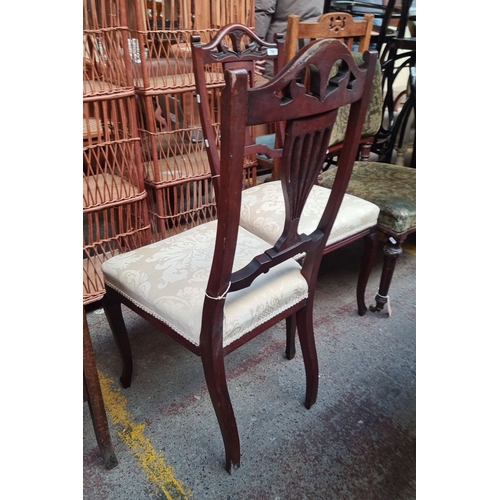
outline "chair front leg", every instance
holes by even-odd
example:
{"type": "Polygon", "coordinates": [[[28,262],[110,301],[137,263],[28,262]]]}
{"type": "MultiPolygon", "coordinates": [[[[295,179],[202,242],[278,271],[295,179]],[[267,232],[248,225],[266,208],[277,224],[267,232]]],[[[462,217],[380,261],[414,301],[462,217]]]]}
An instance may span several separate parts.
{"type": "Polygon", "coordinates": [[[313,303],[311,296],[307,305],[296,313],[297,329],[303,356],[306,374],[306,395],[304,405],[309,410],[316,401],[318,392],[319,376],[317,353],[315,345],[314,336],[312,308],[311,304],[313,303]]]}
{"type": "Polygon", "coordinates": [[[130,344],[122,312],[120,296],[116,291],[110,288],[106,287],[106,292],[103,298],[103,307],[122,360],[122,373],[120,380],[124,388],[130,388],[133,368],[132,356],[130,344]]]}
{"type": "Polygon", "coordinates": [[[360,148],[359,161],[366,161],[364,162],[370,161],[370,157],[371,149],[373,142],[367,142],[362,144],[360,148]]]}
{"type": "Polygon", "coordinates": [[[218,421],[223,439],[225,450],[226,470],[230,474],[240,467],[240,444],[238,431],[235,417],[227,385],[223,351],[220,345],[217,347],[217,335],[213,335],[209,343],[200,345],[201,357],[207,386],[218,421]]]}

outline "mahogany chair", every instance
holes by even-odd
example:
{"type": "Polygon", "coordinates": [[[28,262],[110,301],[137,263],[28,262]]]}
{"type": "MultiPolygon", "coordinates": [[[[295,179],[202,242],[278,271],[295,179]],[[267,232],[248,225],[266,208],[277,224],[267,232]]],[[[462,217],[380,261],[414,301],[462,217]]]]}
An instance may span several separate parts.
{"type": "Polygon", "coordinates": [[[309,409],[317,399],[319,369],[314,338],[313,315],[315,288],[323,251],[342,202],[356,155],[376,60],[376,53],[365,53],[365,67],[358,67],[345,45],[335,40],[318,40],[306,47],[266,86],[248,88],[249,71],[242,68],[226,68],[221,111],[221,150],[217,202],[218,218],[157,242],[107,260],[102,267],[106,282],[105,311],[123,360],[122,385],[127,388],[132,382],[132,354],[121,307],[125,305],[201,357],[207,385],[223,438],[227,471],[231,472],[240,466],[240,444],[237,426],[227,386],[224,357],[291,314],[295,314],[304,363],[306,383],[305,406],[309,409]],[[282,196],[286,200],[283,231],[276,244],[271,245],[239,225],[247,127],[276,122],[285,122],[284,144],[281,156],[282,196]],[[344,149],[338,165],[338,174],[323,212],[316,227],[310,233],[299,230],[300,217],[324,161],[324,154],[339,107],[351,104],[344,149]],[[307,67],[312,72],[308,89],[297,78],[307,67]],[[334,78],[329,78],[332,60],[342,60],[341,69],[334,78]],[[297,262],[296,254],[304,254],[303,261],[297,262]]]}
{"type": "MultiPolygon", "coordinates": [[[[220,163],[220,146],[217,135],[218,123],[214,120],[209,89],[205,76],[208,68],[216,64],[221,65],[225,69],[242,68],[248,70],[251,77],[255,61],[271,56],[275,62],[275,73],[283,67],[284,45],[282,39],[278,38],[275,44],[269,44],[260,39],[245,26],[235,24],[224,27],[208,44],[201,44],[198,35],[192,38],[192,56],[195,75],[200,117],[216,195],[219,189],[220,163]]],[[[367,283],[375,256],[377,239],[376,227],[379,210],[375,204],[347,194],[343,201],[325,247],[325,254],[361,238],[365,238],[365,251],[357,285],[358,312],[361,316],[366,313],[365,292],[367,283]]],[[[240,223],[242,227],[273,245],[277,242],[282,232],[285,218],[285,204],[280,181],[272,181],[245,189],[242,194],[240,223]]],[[[316,227],[330,195],[329,189],[314,185],[302,213],[300,230],[311,231],[316,227]]],[[[270,144],[264,144],[253,141],[247,133],[246,153],[259,153],[267,155],[278,163],[283,149],[274,149],[274,137],[270,144]]],[[[278,125],[279,135],[283,136],[282,125],[278,125]]],[[[292,359],[293,355],[292,351],[286,354],[292,359]]],[[[253,79],[249,78],[249,86],[253,84],[253,79]]],[[[294,329],[289,323],[288,330],[294,329]]]]}

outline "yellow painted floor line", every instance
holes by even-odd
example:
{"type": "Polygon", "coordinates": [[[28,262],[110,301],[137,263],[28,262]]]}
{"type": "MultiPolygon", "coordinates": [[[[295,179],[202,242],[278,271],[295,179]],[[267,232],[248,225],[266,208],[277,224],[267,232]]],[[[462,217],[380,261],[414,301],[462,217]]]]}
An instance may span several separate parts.
{"type": "Polygon", "coordinates": [[[141,467],[145,470],[148,480],[160,489],[168,500],[185,500],[193,498],[191,491],[186,491],[182,483],[175,478],[173,467],[166,464],[163,454],[157,452],[149,439],[144,436],[145,424],[135,423],[127,409],[127,400],[116,386],[113,380],[98,370],[106,410],[120,437],[130,449],[141,467]]]}

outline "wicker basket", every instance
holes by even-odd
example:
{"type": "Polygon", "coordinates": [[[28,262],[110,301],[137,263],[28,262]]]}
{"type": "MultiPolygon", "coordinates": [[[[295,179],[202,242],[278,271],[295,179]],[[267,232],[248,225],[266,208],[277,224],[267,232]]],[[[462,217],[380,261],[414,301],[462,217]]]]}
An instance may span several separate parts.
{"type": "Polygon", "coordinates": [[[105,290],[101,269],[101,265],[103,261],[114,255],[138,248],[151,242],[149,220],[144,201],[141,200],[83,212],[83,301],[84,305],[100,300],[104,296],[105,290]]]}
{"type": "Polygon", "coordinates": [[[147,185],[149,218],[150,217],[153,241],[162,239],[216,218],[216,208],[213,187],[209,177],[192,180],[188,180],[163,186],[159,188],[147,185]]]}
{"type": "MultiPolygon", "coordinates": [[[[203,42],[207,42],[223,25],[236,22],[252,26],[254,18],[254,0],[241,0],[198,2],[183,0],[127,0],[127,15],[130,20],[131,42],[134,48],[132,55],[132,69],[135,88],[147,91],[174,89],[181,91],[194,86],[194,79],[191,69],[190,42],[193,33],[200,34],[203,42]]],[[[215,72],[207,81],[215,83],[223,83],[222,75],[215,72]]]]}
{"type": "Polygon", "coordinates": [[[128,56],[130,40],[125,4],[125,0],[86,0],[84,4],[83,15],[84,26],[83,31],[83,97],[103,96],[133,92],[133,82],[131,60],[128,56]]]}
{"type": "Polygon", "coordinates": [[[112,205],[144,198],[144,180],[140,153],[139,136],[137,128],[137,116],[135,98],[131,97],[119,97],[97,100],[84,100],[83,105],[83,208],[87,211],[107,205],[112,205]]]}

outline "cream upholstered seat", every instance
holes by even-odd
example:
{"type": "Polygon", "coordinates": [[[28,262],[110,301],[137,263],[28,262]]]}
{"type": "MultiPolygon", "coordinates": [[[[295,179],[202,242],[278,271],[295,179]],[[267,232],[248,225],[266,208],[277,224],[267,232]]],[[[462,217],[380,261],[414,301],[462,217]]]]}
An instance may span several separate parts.
{"type": "MultiPolygon", "coordinates": [[[[285,216],[285,210],[280,181],[272,181],[244,190],[242,194],[240,221],[241,226],[258,236],[270,244],[274,244],[282,233],[285,216]]],[[[352,195],[345,194],[336,219],[326,244],[326,251],[332,245],[356,235],[376,225],[380,210],[378,206],[370,202],[352,195]]],[[[326,205],[330,192],[328,188],[320,186],[313,186],[306,203],[300,219],[299,232],[310,232],[316,227],[326,205]]]]}
{"type": "MultiPolygon", "coordinates": [[[[107,285],[125,296],[137,306],[163,322],[195,346],[199,347],[203,305],[213,258],[218,221],[211,221],[145,247],[120,255],[103,263],[102,267],[107,285]]],[[[226,300],[224,312],[223,346],[225,347],[246,333],[276,316],[308,296],[308,285],[301,273],[301,266],[293,260],[288,260],[257,278],[249,288],[229,294],[226,300]]],[[[239,270],[253,258],[269,248],[269,243],[240,227],[233,271],[239,270]]]]}
{"type": "MultiPolygon", "coordinates": [[[[314,295],[320,263],[328,237],[343,200],[355,157],[363,120],[368,106],[369,91],[375,69],[376,54],[365,52],[366,69],[358,67],[347,48],[337,40],[320,40],[308,46],[266,86],[248,89],[249,70],[239,67],[225,69],[225,86],[222,90],[220,155],[217,197],[217,221],[207,222],[166,239],[108,259],[101,267],[107,286],[103,304],[123,362],[122,385],[127,388],[132,382],[132,353],[122,312],[123,304],[201,357],[206,382],[222,435],[226,457],[226,470],[231,472],[240,466],[240,444],[237,426],[226,379],[224,357],[283,319],[295,318],[304,363],[306,387],[304,406],[309,409],[316,401],[319,382],[319,372],[313,325],[314,295]],[[282,193],[284,210],[281,236],[272,244],[241,227],[240,218],[245,159],[247,155],[246,131],[249,127],[284,121],[286,131],[280,159],[284,182],[274,184],[282,193]],[[314,187],[339,107],[351,103],[351,115],[345,141],[353,146],[344,150],[338,166],[338,174],[321,214],[309,230],[299,227],[300,216],[311,192],[324,192],[314,187]],[[345,72],[331,81],[328,77],[331,67],[328,61],[343,59],[345,72]],[[308,88],[298,81],[298,77],[311,64],[317,69],[308,88]],[[294,257],[302,254],[304,258],[299,261],[294,257]]],[[[226,57],[238,57],[227,46],[226,57]]],[[[238,40],[236,36],[232,40],[235,46],[238,40]]]]}

